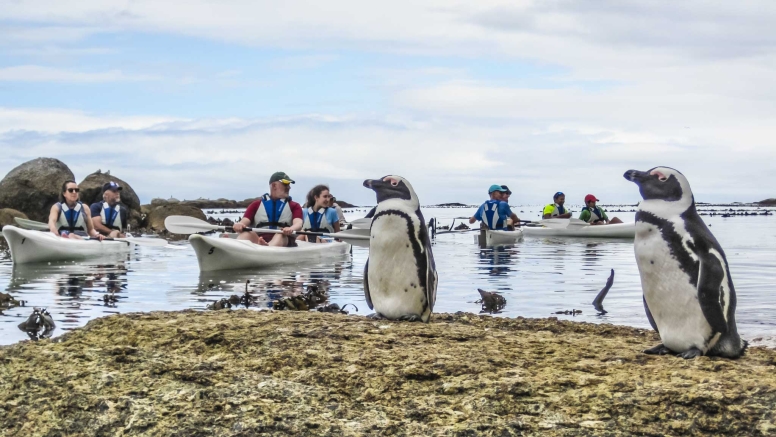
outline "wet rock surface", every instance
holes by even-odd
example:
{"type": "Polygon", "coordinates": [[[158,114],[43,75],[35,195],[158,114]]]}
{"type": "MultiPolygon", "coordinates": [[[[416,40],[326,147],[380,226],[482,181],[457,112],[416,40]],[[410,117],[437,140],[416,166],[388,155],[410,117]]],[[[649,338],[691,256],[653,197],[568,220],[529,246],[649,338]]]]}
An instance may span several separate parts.
{"type": "Polygon", "coordinates": [[[52,205],[58,201],[62,184],[67,180],[75,180],[73,173],[62,161],[52,158],[39,158],[26,162],[12,169],[0,182],[0,208],[11,208],[26,214],[29,219],[46,222],[52,205]]]}
{"type": "Polygon", "coordinates": [[[776,430],[773,406],[776,402],[776,351],[752,347],[739,361],[703,357],[693,360],[645,355],[640,352],[659,340],[653,332],[626,327],[577,323],[553,319],[506,319],[468,314],[434,315],[430,324],[374,321],[362,317],[320,313],[227,310],[215,312],[165,312],[119,315],[93,320],[85,327],[57,339],[22,343],[0,349],[0,427],[6,435],[417,435],[564,435],[772,435],[776,430]]]}
{"type": "Polygon", "coordinates": [[[206,220],[207,218],[201,209],[191,206],[178,203],[169,203],[157,206],[151,206],[145,221],[146,227],[153,231],[160,231],[165,230],[164,221],[168,216],[177,215],[192,217],[202,220],[206,220]]]}
{"type": "Polygon", "coordinates": [[[27,219],[28,217],[23,213],[19,211],[12,209],[8,208],[0,209],[0,229],[7,225],[16,225],[14,218],[18,217],[19,218],[27,219]]]}

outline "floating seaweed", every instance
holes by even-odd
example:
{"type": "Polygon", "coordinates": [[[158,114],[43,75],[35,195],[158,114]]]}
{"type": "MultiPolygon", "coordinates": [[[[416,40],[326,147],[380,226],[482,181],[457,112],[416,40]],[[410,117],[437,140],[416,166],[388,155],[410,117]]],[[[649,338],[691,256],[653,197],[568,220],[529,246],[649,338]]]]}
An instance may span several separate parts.
{"type": "Polygon", "coordinates": [[[349,305],[353,306],[356,312],[360,311],[355,305],[350,303],[346,304],[341,307],[336,303],[333,303],[317,308],[317,311],[322,312],[330,313],[334,313],[349,314],[345,308],[349,305]]]}
{"type": "Polygon", "coordinates": [[[223,298],[222,299],[215,301],[211,304],[207,305],[206,309],[213,310],[229,309],[233,306],[232,305],[229,300],[230,299],[223,298]]]}
{"type": "Polygon", "coordinates": [[[21,300],[17,300],[11,295],[7,293],[0,292],[0,308],[11,308],[21,306],[25,306],[27,301],[21,300]]]}
{"type": "Polygon", "coordinates": [[[568,310],[558,311],[551,314],[566,315],[570,315],[575,316],[582,313],[582,310],[581,310],[571,309],[573,310],[568,310]]]}
{"type": "Polygon", "coordinates": [[[280,310],[284,310],[307,311],[315,308],[327,301],[328,295],[326,288],[319,284],[307,285],[307,291],[302,294],[283,298],[273,301],[273,309],[280,310]]]}

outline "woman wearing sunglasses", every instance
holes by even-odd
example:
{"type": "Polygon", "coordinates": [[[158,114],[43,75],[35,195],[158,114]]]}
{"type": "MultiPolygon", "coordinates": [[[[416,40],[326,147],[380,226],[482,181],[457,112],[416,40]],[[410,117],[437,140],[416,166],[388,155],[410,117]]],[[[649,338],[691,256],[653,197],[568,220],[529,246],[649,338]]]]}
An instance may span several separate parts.
{"type": "Polygon", "coordinates": [[[96,231],[93,226],[89,209],[83,206],[79,199],[79,189],[77,184],[70,180],[63,183],[60,195],[60,202],[52,206],[50,213],[48,222],[50,231],[54,234],[63,238],[78,239],[88,235],[96,239],[102,240],[103,236],[96,231]]]}
{"type": "MultiPolygon", "coordinates": [[[[335,209],[331,207],[331,198],[329,188],[325,185],[317,185],[308,193],[306,207],[303,212],[303,230],[311,232],[327,232],[325,233],[340,232],[340,227],[339,219],[335,209]]],[[[298,240],[316,242],[325,242],[327,241],[314,236],[309,237],[302,235],[297,238],[298,240]]]]}

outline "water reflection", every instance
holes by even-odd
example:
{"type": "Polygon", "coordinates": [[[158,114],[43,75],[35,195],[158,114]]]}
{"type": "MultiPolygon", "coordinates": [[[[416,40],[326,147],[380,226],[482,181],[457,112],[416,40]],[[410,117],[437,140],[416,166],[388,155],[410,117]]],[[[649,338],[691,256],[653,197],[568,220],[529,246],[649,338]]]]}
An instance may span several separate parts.
{"type": "Polygon", "coordinates": [[[478,269],[481,274],[489,276],[505,276],[514,270],[513,266],[517,263],[519,252],[517,246],[496,246],[498,247],[487,248],[479,250],[479,262],[478,269]]]}

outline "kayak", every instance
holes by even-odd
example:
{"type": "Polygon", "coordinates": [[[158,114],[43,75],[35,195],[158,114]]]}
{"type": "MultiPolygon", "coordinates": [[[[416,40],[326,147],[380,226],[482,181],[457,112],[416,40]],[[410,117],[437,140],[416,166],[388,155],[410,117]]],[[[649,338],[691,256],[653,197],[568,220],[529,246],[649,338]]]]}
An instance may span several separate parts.
{"type": "Polygon", "coordinates": [[[522,228],[524,235],[531,237],[562,237],[585,238],[627,238],[631,239],[635,238],[635,223],[622,223],[620,224],[598,225],[570,225],[566,227],[535,227],[527,226],[522,228]]]}
{"type": "Polygon", "coordinates": [[[61,261],[71,261],[128,253],[130,249],[130,243],[118,241],[77,240],[58,237],[48,232],[22,229],[11,225],[3,227],[3,235],[7,241],[9,246],[13,263],[18,264],[61,261]]]}
{"type": "MultiPolygon", "coordinates": [[[[485,246],[494,246],[515,244],[518,241],[523,238],[523,232],[519,229],[513,231],[497,230],[485,230],[485,246]]],[[[480,234],[476,234],[474,238],[475,243],[480,243],[480,234]]]]}
{"type": "Polygon", "coordinates": [[[230,238],[219,238],[207,237],[197,234],[192,234],[188,239],[196,254],[201,272],[221,270],[259,268],[281,264],[294,264],[300,262],[315,261],[328,258],[339,257],[351,253],[351,244],[341,242],[321,243],[313,243],[298,241],[296,247],[278,247],[262,246],[249,241],[230,238]]]}

